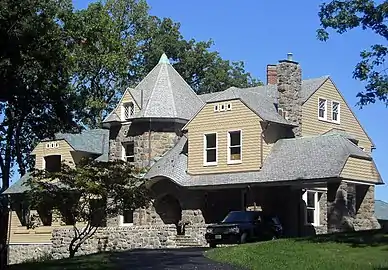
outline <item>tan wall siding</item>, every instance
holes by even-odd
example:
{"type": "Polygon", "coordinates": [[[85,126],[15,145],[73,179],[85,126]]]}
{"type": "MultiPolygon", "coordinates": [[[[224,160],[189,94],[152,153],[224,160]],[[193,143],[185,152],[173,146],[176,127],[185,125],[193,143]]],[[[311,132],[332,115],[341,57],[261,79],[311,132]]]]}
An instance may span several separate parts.
{"type": "Polygon", "coordinates": [[[139,108],[134,101],[129,91],[125,91],[124,95],[121,101],[117,106],[115,109],[116,114],[121,118],[122,106],[122,104],[130,102],[133,102],[135,107],[135,114],[139,109],[139,108]]]}
{"type": "Polygon", "coordinates": [[[351,157],[349,157],[341,173],[341,177],[348,179],[361,180],[367,180],[375,183],[379,182],[380,178],[380,176],[373,162],[373,161],[351,157]]]}
{"type": "MultiPolygon", "coordinates": [[[[28,230],[26,226],[22,226],[16,213],[17,212],[11,212],[10,224],[10,244],[25,243],[51,243],[52,231],[56,228],[60,227],[60,225],[56,226],[46,226],[38,227],[34,229],[29,229],[28,230]]],[[[72,226],[67,226],[70,227],[72,226]]]]}
{"type": "Polygon", "coordinates": [[[73,156],[72,158],[71,151],[73,151],[72,147],[64,140],[57,140],[59,141],[41,142],[36,146],[36,147],[32,153],[35,157],[35,168],[38,169],[43,169],[43,159],[45,156],[56,155],[61,155],[61,160],[64,161],[74,163],[73,156]],[[56,148],[47,148],[46,145],[48,143],[58,143],[60,147],[56,148]]]}
{"type": "Polygon", "coordinates": [[[232,100],[232,110],[223,112],[214,112],[214,104],[207,104],[201,111],[187,126],[189,139],[188,148],[189,153],[188,158],[188,172],[192,174],[201,174],[225,172],[231,172],[255,170],[260,169],[260,136],[262,130],[260,124],[261,119],[239,100],[232,100]],[[227,131],[242,129],[242,163],[238,164],[227,164],[227,131]],[[217,133],[218,145],[218,161],[216,166],[204,166],[204,133],[217,133]]]}
{"type": "Polygon", "coordinates": [[[306,101],[302,107],[302,132],[303,136],[319,135],[325,133],[333,128],[342,129],[354,136],[359,140],[359,146],[364,147],[366,151],[370,152],[372,144],[368,137],[347,105],[345,101],[341,96],[331,80],[329,79],[306,101]],[[327,111],[328,120],[327,122],[318,119],[318,98],[323,98],[328,100],[327,105],[328,113],[327,111]],[[338,101],[340,104],[340,124],[330,122],[332,119],[331,101],[338,101]]]}

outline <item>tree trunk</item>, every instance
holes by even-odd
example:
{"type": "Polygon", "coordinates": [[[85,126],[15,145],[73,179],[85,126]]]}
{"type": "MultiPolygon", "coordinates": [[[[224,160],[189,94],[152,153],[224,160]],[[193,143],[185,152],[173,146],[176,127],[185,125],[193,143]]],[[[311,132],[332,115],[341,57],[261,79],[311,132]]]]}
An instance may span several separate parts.
{"type": "Polygon", "coordinates": [[[78,250],[71,248],[73,247],[69,247],[69,258],[74,258],[77,251],[78,250]]]}
{"type": "Polygon", "coordinates": [[[0,203],[2,206],[0,210],[0,269],[2,270],[7,268],[7,263],[8,261],[7,257],[8,253],[7,237],[8,239],[8,227],[9,217],[8,208],[7,206],[8,200],[4,197],[0,203]]]}

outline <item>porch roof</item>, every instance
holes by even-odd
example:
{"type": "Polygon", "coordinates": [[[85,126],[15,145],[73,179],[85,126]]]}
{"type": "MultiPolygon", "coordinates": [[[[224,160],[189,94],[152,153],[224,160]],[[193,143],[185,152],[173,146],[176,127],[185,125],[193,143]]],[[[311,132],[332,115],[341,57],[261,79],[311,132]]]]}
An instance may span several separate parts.
{"type": "Polygon", "coordinates": [[[265,183],[304,180],[312,180],[334,178],[340,177],[341,172],[347,160],[351,156],[366,159],[371,159],[371,156],[363,151],[343,136],[338,134],[290,139],[283,139],[276,142],[266,159],[261,170],[247,172],[191,175],[187,173],[187,139],[184,135],[175,147],[169,151],[151,167],[145,177],[148,179],[168,178],[175,182],[179,185],[189,187],[198,187],[243,184],[265,183]]]}

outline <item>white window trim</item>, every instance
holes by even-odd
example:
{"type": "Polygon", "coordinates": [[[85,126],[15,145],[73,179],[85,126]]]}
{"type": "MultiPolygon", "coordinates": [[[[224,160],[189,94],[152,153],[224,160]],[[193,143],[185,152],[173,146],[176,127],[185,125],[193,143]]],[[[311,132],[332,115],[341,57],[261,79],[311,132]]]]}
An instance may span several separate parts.
{"type": "Polygon", "coordinates": [[[226,104],[226,109],[227,111],[231,111],[232,109],[232,103],[231,102],[226,104]]]}
{"type": "Polygon", "coordinates": [[[242,144],[242,130],[240,129],[236,129],[238,130],[228,130],[227,133],[227,164],[238,164],[242,163],[242,149],[243,151],[242,144]],[[241,150],[240,156],[240,160],[231,160],[230,157],[231,152],[230,151],[230,145],[231,141],[230,136],[230,132],[236,132],[239,131],[240,133],[240,152],[241,150]]]}
{"type": "Polygon", "coordinates": [[[341,116],[340,118],[341,113],[341,109],[340,106],[341,108],[340,102],[336,101],[337,100],[332,100],[331,103],[331,118],[332,122],[339,124],[340,124],[341,116]],[[337,103],[338,105],[338,111],[337,120],[333,120],[333,107],[334,103],[337,103]]]}
{"type": "Polygon", "coordinates": [[[124,217],[123,215],[119,215],[119,226],[133,226],[133,223],[124,223],[124,217]]]}
{"type": "Polygon", "coordinates": [[[328,113],[327,115],[328,107],[328,100],[326,98],[318,97],[318,105],[317,107],[318,119],[321,120],[327,121],[328,120],[327,117],[328,113]],[[320,113],[319,115],[320,109],[320,100],[325,100],[325,110],[324,117],[320,117],[320,113]]]}
{"type": "Polygon", "coordinates": [[[203,135],[203,166],[216,166],[218,163],[218,133],[216,132],[208,132],[203,135]],[[207,143],[206,139],[206,135],[210,135],[211,134],[215,134],[216,136],[216,161],[214,162],[207,162],[207,154],[206,147],[207,143]]]}
{"type": "Polygon", "coordinates": [[[315,190],[307,190],[303,193],[302,198],[306,205],[305,212],[305,216],[304,214],[305,219],[304,221],[306,225],[308,225],[310,224],[314,226],[320,226],[320,213],[319,196],[320,192],[315,190]],[[307,193],[310,192],[314,193],[314,202],[315,206],[314,215],[314,223],[308,223],[307,220],[307,193]]]}
{"type": "MultiPolygon", "coordinates": [[[[135,113],[135,106],[133,102],[131,101],[127,101],[129,102],[123,102],[121,108],[121,117],[122,121],[126,121],[132,118],[135,113]],[[130,114],[128,118],[125,117],[125,106],[127,105],[132,106],[133,110],[133,113],[129,112],[130,114]]],[[[130,107],[129,110],[131,110],[130,107]]]]}
{"type": "Polygon", "coordinates": [[[214,107],[214,112],[219,112],[219,104],[215,104],[214,107]]]}
{"type": "MultiPolygon", "coordinates": [[[[126,162],[127,161],[127,157],[133,157],[131,156],[126,156],[126,149],[124,145],[127,144],[132,143],[130,142],[124,142],[120,145],[122,145],[122,160],[126,162]]],[[[134,153],[133,158],[135,158],[135,154],[134,153]]]]}

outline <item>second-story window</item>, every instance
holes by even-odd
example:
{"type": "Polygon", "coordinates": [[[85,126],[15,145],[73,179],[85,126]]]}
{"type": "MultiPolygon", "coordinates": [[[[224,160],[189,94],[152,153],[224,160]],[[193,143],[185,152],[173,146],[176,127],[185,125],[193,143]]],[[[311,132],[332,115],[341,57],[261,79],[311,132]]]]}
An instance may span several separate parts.
{"type": "Polygon", "coordinates": [[[44,169],[49,172],[60,172],[61,170],[61,155],[52,155],[48,156],[45,156],[43,161],[44,169]]]}
{"type": "Polygon", "coordinates": [[[123,151],[122,149],[123,155],[123,160],[127,162],[134,162],[134,142],[125,142],[127,143],[123,143],[123,151]]]}
{"type": "Polygon", "coordinates": [[[332,121],[338,123],[340,122],[340,103],[338,102],[333,101],[332,104],[332,121]]]}
{"type": "Polygon", "coordinates": [[[325,99],[319,98],[318,107],[319,105],[318,112],[318,118],[320,119],[327,120],[327,100],[325,99]]]}
{"type": "Polygon", "coordinates": [[[130,118],[133,117],[134,113],[134,106],[133,102],[127,102],[129,103],[124,103],[123,106],[123,115],[125,120],[130,118]]]}
{"type": "Polygon", "coordinates": [[[204,165],[216,165],[217,163],[217,134],[215,133],[204,134],[204,165]]]}
{"type": "Polygon", "coordinates": [[[228,163],[240,163],[242,160],[242,141],[241,130],[236,130],[238,131],[229,131],[228,134],[228,163]]]}

